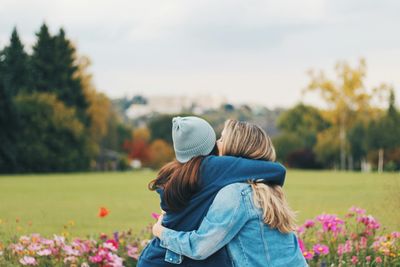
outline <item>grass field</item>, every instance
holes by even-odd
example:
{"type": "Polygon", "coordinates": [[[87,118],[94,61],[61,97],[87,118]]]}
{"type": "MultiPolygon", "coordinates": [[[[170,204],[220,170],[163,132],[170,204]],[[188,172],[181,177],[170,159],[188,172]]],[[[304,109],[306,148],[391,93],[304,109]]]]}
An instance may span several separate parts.
{"type": "MultiPolygon", "coordinates": [[[[75,236],[81,236],[103,232],[107,233],[117,230],[126,230],[131,228],[135,231],[139,231],[155,220],[149,214],[159,211],[159,202],[156,193],[147,190],[147,182],[154,177],[155,173],[148,171],[139,172],[111,173],[64,174],[9,176],[0,176],[0,230],[7,234],[17,231],[23,233],[38,232],[47,235],[64,231],[64,225],[68,225],[68,231],[75,236]],[[110,210],[110,214],[104,218],[97,217],[99,206],[105,206],[110,210]]],[[[288,170],[285,188],[290,204],[294,209],[299,211],[299,223],[323,212],[335,213],[342,216],[350,206],[355,205],[365,208],[390,230],[400,230],[400,174],[369,174],[320,171],[306,171],[288,170]]]]}

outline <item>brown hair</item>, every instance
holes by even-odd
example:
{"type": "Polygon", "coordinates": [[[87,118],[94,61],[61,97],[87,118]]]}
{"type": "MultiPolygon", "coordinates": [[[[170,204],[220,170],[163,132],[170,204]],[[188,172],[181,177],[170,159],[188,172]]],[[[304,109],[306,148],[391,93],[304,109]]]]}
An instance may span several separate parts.
{"type": "MultiPolygon", "coordinates": [[[[205,156],[197,156],[185,163],[181,163],[175,160],[163,166],[160,170],[157,177],[148,184],[148,188],[151,190],[155,190],[159,188],[163,189],[165,202],[171,211],[178,211],[182,209],[187,205],[191,198],[199,189],[199,180],[201,163],[205,156]]],[[[217,148],[216,145],[210,154],[217,155],[217,148]]]]}
{"type": "MultiPolygon", "coordinates": [[[[275,161],[276,156],[274,147],[270,138],[262,128],[254,124],[232,120],[227,120],[225,124],[223,132],[221,154],[224,155],[238,156],[255,159],[260,159],[270,161],[275,161]]],[[[283,191],[281,187],[277,185],[268,185],[261,183],[251,183],[253,190],[253,197],[255,205],[263,210],[263,221],[272,228],[276,228],[283,233],[288,233],[295,230],[295,219],[296,213],[289,207],[283,191]]]]}

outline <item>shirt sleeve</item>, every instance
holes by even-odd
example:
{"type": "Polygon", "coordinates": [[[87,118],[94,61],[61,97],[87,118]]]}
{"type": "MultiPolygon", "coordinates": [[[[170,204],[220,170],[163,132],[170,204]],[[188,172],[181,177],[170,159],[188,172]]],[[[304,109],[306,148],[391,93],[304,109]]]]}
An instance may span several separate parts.
{"type": "Polygon", "coordinates": [[[186,256],[195,260],[201,260],[205,259],[213,254],[231,241],[245,224],[248,219],[247,213],[241,195],[241,187],[237,184],[222,188],[217,195],[206,216],[203,220],[198,230],[187,232],[177,231],[166,228],[162,232],[160,245],[168,250],[178,254],[186,256]]]}
{"type": "Polygon", "coordinates": [[[218,183],[221,188],[232,183],[237,183],[246,182],[250,180],[260,182],[276,184],[283,186],[285,180],[286,170],[282,164],[270,161],[249,159],[245,158],[228,156],[208,156],[202,166],[202,172],[203,174],[202,181],[206,183],[205,185],[214,183],[218,183]]]}

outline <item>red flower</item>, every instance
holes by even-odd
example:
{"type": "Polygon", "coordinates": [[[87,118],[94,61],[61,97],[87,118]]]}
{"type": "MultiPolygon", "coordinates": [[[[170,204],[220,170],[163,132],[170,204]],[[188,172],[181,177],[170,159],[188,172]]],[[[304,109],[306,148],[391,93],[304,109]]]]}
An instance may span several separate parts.
{"type": "Polygon", "coordinates": [[[106,217],[110,212],[107,208],[103,207],[100,207],[99,213],[98,216],[102,218],[106,217]]]}

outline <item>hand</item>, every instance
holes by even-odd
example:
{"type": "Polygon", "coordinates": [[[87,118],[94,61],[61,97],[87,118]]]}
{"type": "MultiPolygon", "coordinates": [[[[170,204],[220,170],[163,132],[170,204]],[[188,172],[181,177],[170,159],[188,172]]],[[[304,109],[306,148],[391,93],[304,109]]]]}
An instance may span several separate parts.
{"type": "Polygon", "coordinates": [[[153,235],[159,238],[160,238],[164,229],[164,227],[162,225],[163,215],[164,217],[165,212],[162,212],[162,213],[159,217],[157,221],[153,226],[152,229],[153,235]]]}

